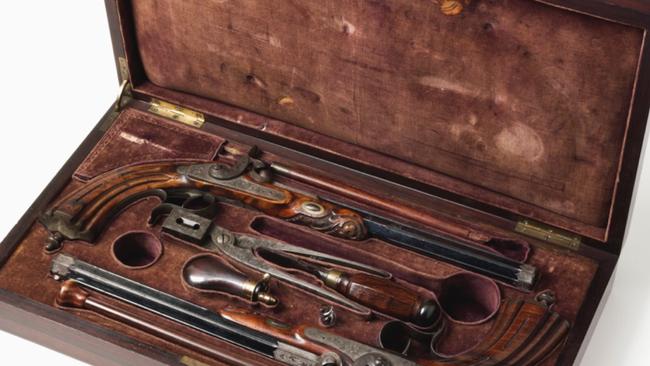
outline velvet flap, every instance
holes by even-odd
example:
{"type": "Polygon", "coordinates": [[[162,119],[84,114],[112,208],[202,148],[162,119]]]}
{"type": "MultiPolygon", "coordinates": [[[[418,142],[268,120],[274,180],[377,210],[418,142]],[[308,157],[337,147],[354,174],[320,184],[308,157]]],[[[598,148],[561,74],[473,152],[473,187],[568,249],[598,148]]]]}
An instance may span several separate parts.
{"type": "Polygon", "coordinates": [[[135,163],[142,163],[157,160],[169,159],[192,160],[211,160],[216,156],[224,140],[217,136],[201,132],[189,127],[167,120],[153,117],[146,113],[132,109],[126,109],[117,119],[114,124],[75,172],[75,177],[81,180],[88,180],[113,169],[135,163]],[[106,153],[108,151],[121,151],[117,155],[106,153]]]}
{"type": "MultiPolygon", "coordinates": [[[[426,0],[356,1],[340,0],[335,2],[278,0],[258,2],[143,0],[132,2],[134,29],[139,55],[147,79],[160,87],[219,101],[274,118],[444,175],[440,187],[531,217],[560,217],[550,223],[569,222],[564,227],[578,231],[581,225],[601,230],[588,235],[604,241],[613,199],[644,32],[637,29],[529,0],[472,1],[460,17],[445,16],[434,2],[426,0]]],[[[314,139],[313,144],[326,150],[337,147],[318,145],[328,140],[314,139]]],[[[390,159],[378,167],[392,169],[390,159]]]]}

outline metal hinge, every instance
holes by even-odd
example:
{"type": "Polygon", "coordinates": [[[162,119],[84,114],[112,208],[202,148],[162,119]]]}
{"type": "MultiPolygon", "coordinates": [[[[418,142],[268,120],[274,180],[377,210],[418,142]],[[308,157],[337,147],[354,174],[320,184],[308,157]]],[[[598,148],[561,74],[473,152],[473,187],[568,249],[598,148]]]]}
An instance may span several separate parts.
{"type": "Polygon", "coordinates": [[[567,232],[538,223],[527,220],[518,221],[515,231],[522,234],[556,245],[573,250],[578,250],[582,244],[582,240],[580,237],[567,232]]]}
{"type": "Polygon", "coordinates": [[[205,118],[204,114],[170,103],[154,99],[150,103],[149,111],[157,115],[177,121],[200,129],[205,123],[205,118]]]}
{"type": "Polygon", "coordinates": [[[124,105],[128,103],[128,99],[132,97],[131,93],[131,89],[130,82],[126,78],[122,83],[119,90],[118,96],[114,105],[115,105],[115,111],[120,113],[124,105]]]}
{"type": "Polygon", "coordinates": [[[118,59],[119,67],[120,77],[122,81],[127,80],[131,79],[130,78],[129,68],[127,59],[124,57],[119,57],[118,59]]]}
{"type": "Polygon", "coordinates": [[[188,366],[208,366],[208,365],[202,362],[192,358],[188,356],[182,356],[180,360],[181,363],[188,366]]]}

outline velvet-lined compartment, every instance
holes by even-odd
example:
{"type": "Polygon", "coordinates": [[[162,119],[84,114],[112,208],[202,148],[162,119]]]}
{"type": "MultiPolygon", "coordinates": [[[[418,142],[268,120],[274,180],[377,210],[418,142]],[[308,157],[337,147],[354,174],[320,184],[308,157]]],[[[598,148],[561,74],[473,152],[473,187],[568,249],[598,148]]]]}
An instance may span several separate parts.
{"type": "MultiPolygon", "coordinates": [[[[224,296],[209,296],[187,288],[181,284],[181,269],[186,260],[197,253],[197,248],[163,237],[164,252],[160,260],[150,267],[136,270],[126,268],[113,260],[111,244],[126,232],[145,231],[159,236],[159,229],[148,227],[146,222],[151,211],[159,202],[155,199],[147,199],[134,205],[121,214],[101,237],[95,246],[82,243],[66,243],[64,252],[146,284],[216,310],[228,305],[247,307],[248,303],[224,296]]],[[[364,243],[352,243],[319,235],[305,235],[306,231],[295,228],[288,224],[281,223],[272,226],[288,241],[294,241],[309,245],[309,240],[330,240],[358,258],[362,257],[373,265],[389,268],[403,280],[416,282],[418,278],[441,278],[461,271],[457,268],[421,256],[376,240],[370,240],[364,243]]],[[[538,267],[543,274],[538,290],[551,289],[556,292],[558,300],[555,310],[569,321],[575,321],[597,267],[595,262],[575,254],[536,248],[530,258],[530,263],[538,267]]],[[[43,252],[42,246],[47,234],[42,226],[36,223],[0,271],[2,287],[42,303],[52,305],[60,284],[47,277],[51,257],[43,252]]],[[[319,302],[309,295],[273,281],[272,286],[274,293],[282,295],[283,305],[273,309],[258,307],[252,309],[288,322],[316,324],[319,302]]],[[[490,331],[490,321],[479,325],[466,325],[452,322],[440,348],[447,353],[454,353],[469,348],[490,331]]],[[[348,337],[376,345],[377,323],[368,323],[341,309],[339,326],[331,330],[348,337]]],[[[261,231],[259,224],[251,228],[250,224],[259,214],[249,210],[222,204],[216,223],[234,231],[254,233],[261,231]]],[[[187,350],[112,321],[85,313],[79,315],[107,327],[132,336],[139,340],[179,354],[189,354],[210,364],[218,364],[187,350]]],[[[532,298],[535,294],[524,294],[509,288],[501,287],[503,297],[532,298]]],[[[242,354],[241,350],[217,342],[203,335],[195,334],[200,340],[216,344],[237,354],[242,354]]],[[[244,353],[243,357],[259,364],[269,364],[266,360],[244,353]]],[[[119,159],[124,151],[118,149],[101,152],[119,159]]],[[[60,196],[84,183],[73,180],[60,196]]],[[[421,346],[416,346],[413,352],[424,352],[421,346]]],[[[171,329],[180,329],[170,324],[171,329]]]]}
{"type": "Polygon", "coordinates": [[[114,260],[118,263],[125,267],[133,270],[142,269],[152,266],[159,260],[163,253],[163,246],[158,237],[149,232],[139,230],[127,232],[115,239],[111,246],[111,252],[114,260]]]}
{"type": "Polygon", "coordinates": [[[407,285],[419,287],[425,295],[433,295],[441,306],[449,321],[464,324],[479,324],[492,317],[496,312],[501,299],[501,293],[493,280],[464,271],[458,271],[446,276],[437,276],[433,273],[429,273],[406,266],[396,266],[395,260],[390,257],[376,256],[372,251],[368,252],[368,248],[379,245],[383,247],[386,243],[373,238],[362,241],[346,241],[289,224],[285,222],[263,216],[253,218],[249,226],[251,231],[258,235],[290,243],[295,243],[300,246],[345,258],[352,258],[361,263],[378,268],[390,273],[399,281],[407,281],[407,285]]]}
{"type": "Polygon", "coordinates": [[[88,180],[111,170],[134,163],[141,163],[166,159],[193,160],[210,160],[216,156],[224,140],[218,136],[194,131],[169,120],[154,118],[149,114],[130,108],[121,113],[115,121],[113,126],[103,137],[75,173],[75,177],[82,180],[88,180]],[[112,151],[121,151],[119,155],[112,155],[112,151]]]}
{"type": "MultiPolygon", "coordinates": [[[[157,264],[144,270],[129,270],[114,262],[110,254],[110,243],[125,231],[146,228],[146,217],[157,203],[154,198],[133,206],[121,215],[102,237],[96,247],[80,243],[66,244],[65,252],[81,259],[217,311],[225,306],[247,307],[246,302],[223,296],[209,296],[186,288],[181,284],[180,271],[186,259],[198,252],[190,246],[164,239],[165,253],[157,264]]],[[[51,257],[43,253],[42,244],[47,235],[41,226],[36,224],[28,237],[21,243],[19,249],[0,271],[3,287],[38,301],[48,304],[52,303],[60,284],[46,277],[51,257]]],[[[572,321],[584,298],[588,284],[589,273],[593,274],[593,263],[580,259],[573,264],[576,276],[566,283],[552,275],[545,278],[546,285],[540,288],[550,287],[556,291],[559,301],[556,310],[572,321]]],[[[310,296],[274,282],[272,288],[275,294],[281,294],[285,304],[273,310],[257,307],[251,309],[290,323],[317,323],[316,313],[320,303],[310,296]]],[[[491,321],[481,325],[464,325],[452,322],[448,333],[444,338],[441,347],[445,352],[454,353],[469,348],[489,332],[491,321]]],[[[453,273],[459,270],[441,263],[433,263],[423,258],[413,258],[413,254],[400,251],[393,247],[376,243],[368,251],[385,253],[395,260],[395,267],[399,267],[398,260],[410,260],[412,268],[438,276],[444,273],[453,273]]],[[[374,344],[378,334],[367,334],[368,330],[378,330],[355,315],[338,309],[339,325],[331,330],[354,339],[374,344]]],[[[182,354],[187,354],[188,350],[170,344],[118,323],[86,314],[81,316],[108,327],[133,336],[137,339],[182,354]]],[[[234,230],[245,230],[240,224],[251,219],[254,214],[243,209],[231,208],[216,222],[234,230]]],[[[533,259],[535,264],[539,261],[555,262],[557,254],[535,252],[533,259]]],[[[221,343],[202,335],[197,335],[201,340],[221,347],[221,343]]],[[[502,289],[504,296],[525,296],[513,290],[502,289]]],[[[209,364],[215,364],[197,355],[193,355],[209,364]]],[[[542,270],[547,272],[552,269],[545,265],[542,270]]],[[[259,364],[267,364],[265,360],[258,359],[259,364]]],[[[422,348],[414,347],[415,351],[422,352],[422,348]]],[[[238,354],[242,351],[232,349],[238,354]]]]}
{"type": "Polygon", "coordinates": [[[250,122],[234,116],[232,120],[303,142],[391,172],[601,240],[605,241],[643,37],[642,30],[529,0],[472,2],[461,17],[445,17],[431,1],[393,0],[385,3],[340,1],[325,8],[319,1],[250,2],[243,5],[218,1],[156,2],[132,2],[134,34],[125,26],[125,38],[137,41],[137,51],[130,60],[141,60],[145,75],[135,90],[175,99],[204,110],[224,112],[217,100],[276,119],[250,122]]]}

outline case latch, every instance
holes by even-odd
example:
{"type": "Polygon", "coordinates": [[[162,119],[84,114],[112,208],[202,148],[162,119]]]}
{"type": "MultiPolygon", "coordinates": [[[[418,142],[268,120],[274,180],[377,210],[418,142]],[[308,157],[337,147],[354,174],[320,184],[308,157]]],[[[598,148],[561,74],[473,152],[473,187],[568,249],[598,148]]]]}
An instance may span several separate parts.
{"type": "Polygon", "coordinates": [[[564,231],[538,223],[527,220],[518,221],[515,231],[522,234],[562,247],[577,251],[581,247],[582,241],[580,237],[564,231]]]}
{"type": "Polygon", "coordinates": [[[198,128],[201,128],[205,122],[205,118],[204,114],[182,107],[170,103],[155,99],[152,99],[149,111],[157,115],[174,120],[178,122],[198,128]]]}

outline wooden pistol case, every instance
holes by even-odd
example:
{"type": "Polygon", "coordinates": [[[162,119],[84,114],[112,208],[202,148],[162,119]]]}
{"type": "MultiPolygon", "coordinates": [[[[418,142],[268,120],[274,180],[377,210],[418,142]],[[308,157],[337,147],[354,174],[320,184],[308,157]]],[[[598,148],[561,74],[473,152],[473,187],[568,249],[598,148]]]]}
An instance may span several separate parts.
{"type": "MultiPolygon", "coordinates": [[[[42,249],[47,233],[37,219],[57,199],[105,172],[126,165],[165,159],[210,160],[258,146],[265,161],[282,163],[321,176],[334,177],[371,195],[416,210],[423,219],[438,223],[425,229],[481,244],[502,240],[522,244],[509,253],[539,268],[541,280],[531,293],[500,285],[501,298],[533,300],[540,290],[552,289],[557,300],[553,309],[572,325],[566,344],[544,361],[543,365],[572,365],[621,252],[650,103],[650,49],[645,39],[650,22],[650,4],[640,0],[338,0],[332,1],[106,0],[118,74],[123,86],[120,97],[0,246],[0,313],[8,330],[94,364],[119,365],[142,364],[217,365],[218,361],[90,312],[60,310],[53,304],[60,285],[47,276],[51,259],[42,249]]],[[[217,311],[230,304],[248,306],[237,299],[195,292],[180,283],[180,267],[197,249],[163,238],[164,254],[156,265],[136,271],[117,264],[111,254],[111,243],[126,232],[145,230],[158,235],[160,229],[146,225],[150,211],[160,202],[151,197],[131,205],[103,232],[95,246],[76,242],[65,246],[63,252],[217,311]]],[[[363,258],[404,278],[441,278],[461,271],[457,268],[371,238],[353,244],[298,228],[244,208],[223,204],[216,222],[234,231],[270,235],[270,230],[286,242],[329,242],[342,246],[353,259],[363,258]]],[[[295,324],[313,322],[321,302],[291,287],[275,284],[286,304],[278,309],[260,309],[267,315],[295,324]]],[[[462,352],[488,335],[494,321],[453,323],[441,347],[448,353],[462,352]]],[[[377,330],[351,314],[340,311],[342,325],[333,332],[373,345],[377,330]]],[[[270,361],[199,334],[195,336],[256,365],[270,361]]],[[[170,329],[185,330],[169,321],[156,320],[170,329]]],[[[337,195],[305,186],[301,188],[323,195],[337,195]]]]}

